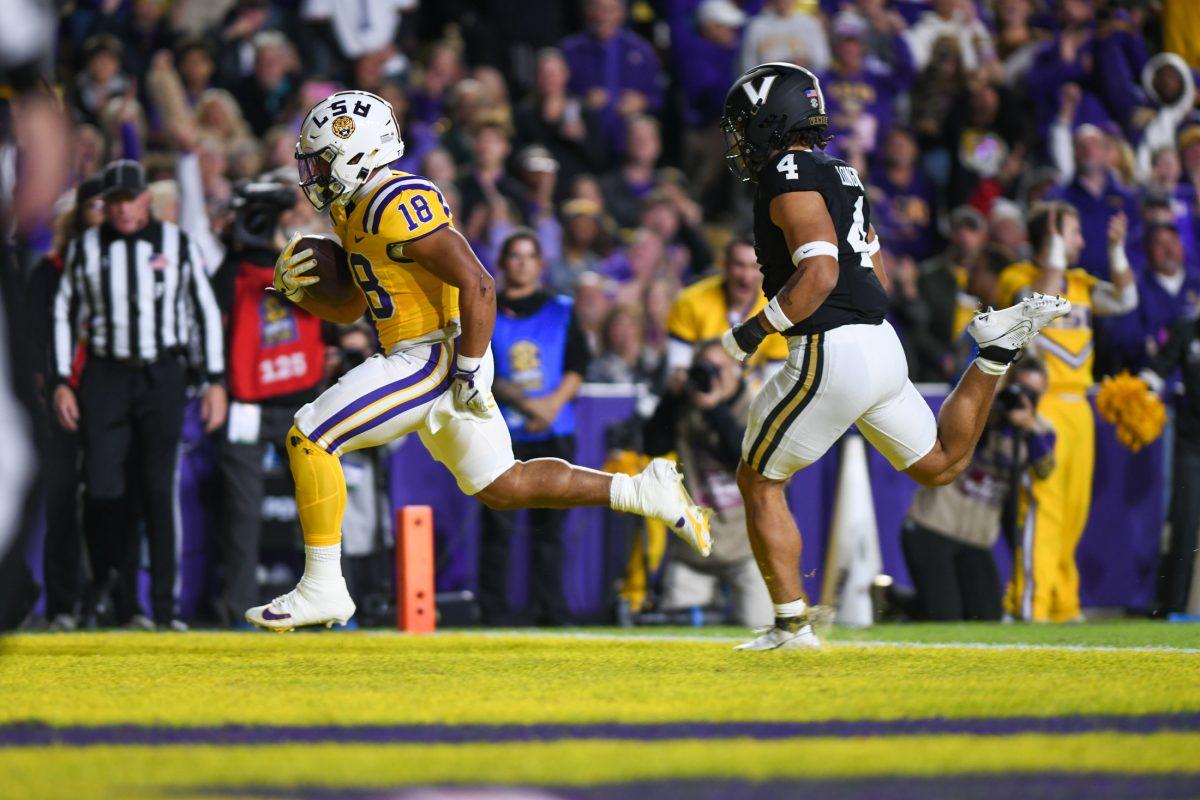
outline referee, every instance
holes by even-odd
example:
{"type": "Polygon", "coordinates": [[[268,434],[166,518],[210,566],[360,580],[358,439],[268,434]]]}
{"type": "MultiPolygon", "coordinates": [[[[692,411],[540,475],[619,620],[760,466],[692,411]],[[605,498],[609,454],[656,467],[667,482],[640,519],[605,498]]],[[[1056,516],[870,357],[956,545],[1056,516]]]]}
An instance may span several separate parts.
{"type": "MultiPolygon", "coordinates": [[[[131,585],[130,576],[136,571],[138,547],[136,521],[126,512],[126,476],[137,482],[149,540],[153,615],[159,626],[183,629],[175,610],[176,549],[175,486],[187,381],[186,354],[199,350],[208,384],[199,406],[206,431],[216,430],[224,421],[227,399],[223,383],[224,357],[220,314],[194,243],[175,224],[152,219],[144,170],[136,161],[117,160],[103,170],[104,221],[69,242],[54,309],[54,415],[65,430],[81,432],[89,546],[94,578],[98,586],[131,585]],[[77,396],[68,383],[78,342],[86,343],[86,356],[77,396]]],[[[134,597],[115,597],[120,624],[147,626],[134,597]]]]}

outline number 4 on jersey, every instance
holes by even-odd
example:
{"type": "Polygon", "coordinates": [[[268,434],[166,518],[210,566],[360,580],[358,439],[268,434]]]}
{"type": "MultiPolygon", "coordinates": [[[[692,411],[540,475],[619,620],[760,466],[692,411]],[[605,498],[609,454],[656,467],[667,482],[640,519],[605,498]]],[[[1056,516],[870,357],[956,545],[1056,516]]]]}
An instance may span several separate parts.
{"type": "Polygon", "coordinates": [[[864,268],[874,268],[869,254],[868,231],[863,208],[865,196],[859,196],[855,202],[853,219],[847,234],[847,242],[853,251],[860,254],[861,264],[864,268]]]}
{"type": "MultiPolygon", "coordinates": [[[[846,240],[851,249],[860,255],[861,265],[866,268],[874,268],[869,255],[868,231],[864,211],[864,204],[865,196],[860,195],[855,201],[853,218],[846,235],[846,240]]],[[[789,180],[795,180],[799,178],[799,173],[794,154],[789,151],[777,164],[776,169],[789,180]]]]}
{"type": "Polygon", "coordinates": [[[777,171],[783,173],[788,180],[795,180],[799,178],[798,168],[795,162],[795,158],[794,153],[789,152],[777,163],[777,171]]]}

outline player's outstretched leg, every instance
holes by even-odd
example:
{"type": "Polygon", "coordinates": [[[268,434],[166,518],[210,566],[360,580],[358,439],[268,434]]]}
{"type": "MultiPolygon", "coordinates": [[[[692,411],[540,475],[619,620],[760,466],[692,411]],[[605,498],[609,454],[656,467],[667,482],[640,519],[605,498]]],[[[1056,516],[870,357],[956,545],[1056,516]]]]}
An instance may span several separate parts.
{"type": "Polygon", "coordinates": [[[980,354],[942,405],[938,418],[937,440],[932,451],[904,471],[921,485],[936,486],[948,484],[964,469],[970,460],[989,416],[997,384],[1017,355],[1043,327],[1070,312],[1071,302],[1061,298],[1036,293],[1013,306],[1000,310],[991,310],[978,314],[966,329],[979,345],[980,354]]]}
{"type": "Polygon", "coordinates": [[[526,508],[568,508],[584,506],[609,506],[615,510],[659,519],[704,557],[711,553],[710,510],[696,505],[684,487],[683,478],[673,463],[664,459],[654,459],[639,475],[612,474],[580,467],[559,459],[543,458],[517,463],[474,496],[495,510],[512,510],[526,508]]]}
{"type": "Polygon", "coordinates": [[[345,624],[356,610],[341,573],[341,523],[346,504],[347,492],[339,458],[319,447],[293,426],[286,436],[286,447],[296,490],[297,511],[304,536],[306,560],[304,575],[295,589],[265,605],[249,609],[245,615],[246,620],[260,627],[286,632],[298,626],[345,624]]]}

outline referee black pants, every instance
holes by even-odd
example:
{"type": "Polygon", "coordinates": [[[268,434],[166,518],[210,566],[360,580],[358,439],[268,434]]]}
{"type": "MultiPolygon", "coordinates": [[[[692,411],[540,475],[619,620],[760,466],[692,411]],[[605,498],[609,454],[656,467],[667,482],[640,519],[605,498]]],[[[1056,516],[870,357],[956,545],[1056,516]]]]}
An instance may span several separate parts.
{"type": "MultiPolygon", "coordinates": [[[[563,591],[563,551],[562,536],[567,510],[537,508],[528,510],[531,545],[530,586],[530,602],[534,624],[565,625],[570,618],[563,591]]],[[[479,588],[480,610],[485,625],[506,625],[514,622],[509,610],[507,598],[509,553],[518,511],[497,511],[484,506],[482,512],[479,588]]],[[[555,437],[544,441],[512,443],[515,457],[522,461],[538,458],[559,458],[572,461],[575,451],[575,437],[555,437]]]]}
{"type": "Polygon", "coordinates": [[[78,433],[65,430],[52,418],[45,423],[46,437],[42,454],[44,466],[45,520],[46,528],[43,555],[43,576],[46,599],[46,616],[50,620],[61,614],[79,614],[83,574],[83,542],[79,520],[80,456],[80,438],[78,433]]]}
{"type": "Polygon", "coordinates": [[[185,400],[186,378],[182,361],[168,357],[143,366],[96,358],[88,360],[81,379],[79,398],[83,447],[83,469],[88,508],[86,527],[95,580],[117,589],[114,599],[119,622],[126,622],[138,609],[136,597],[128,597],[135,584],[139,547],[137,519],[123,499],[129,494],[139,497],[149,544],[153,617],[161,625],[175,617],[175,583],[177,568],[177,536],[175,512],[176,479],[185,400]],[[137,483],[136,492],[127,492],[127,479],[137,483]]]}

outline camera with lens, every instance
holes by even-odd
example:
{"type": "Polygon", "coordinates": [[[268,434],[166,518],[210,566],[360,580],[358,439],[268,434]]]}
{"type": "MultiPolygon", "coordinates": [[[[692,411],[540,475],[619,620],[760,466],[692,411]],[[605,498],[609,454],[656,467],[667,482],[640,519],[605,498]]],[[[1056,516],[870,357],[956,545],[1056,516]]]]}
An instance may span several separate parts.
{"type": "Polygon", "coordinates": [[[1005,416],[1023,407],[1023,399],[1028,399],[1030,408],[1036,408],[1038,400],[1038,394],[1022,384],[1014,382],[1006,386],[996,397],[996,404],[1005,416]]]}
{"type": "Polygon", "coordinates": [[[711,391],[720,374],[719,368],[701,358],[691,365],[687,372],[687,384],[694,390],[701,393],[706,393],[711,391]]]}
{"type": "Polygon", "coordinates": [[[283,183],[265,180],[245,182],[236,187],[233,202],[234,217],[230,233],[233,245],[241,250],[253,249],[271,251],[278,250],[275,238],[281,214],[294,207],[296,200],[295,192],[283,183]]]}

